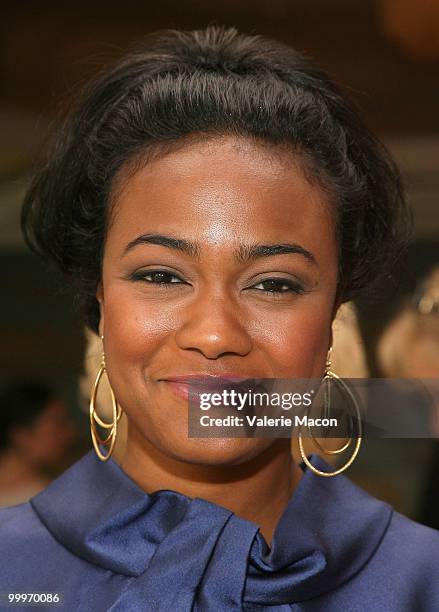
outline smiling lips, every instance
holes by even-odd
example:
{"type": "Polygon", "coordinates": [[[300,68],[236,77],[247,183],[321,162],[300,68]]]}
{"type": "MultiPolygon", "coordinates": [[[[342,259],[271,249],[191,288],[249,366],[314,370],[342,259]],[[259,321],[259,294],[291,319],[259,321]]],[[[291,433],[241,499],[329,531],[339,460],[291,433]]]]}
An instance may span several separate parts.
{"type": "Polygon", "coordinates": [[[248,389],[249,384],[254,386],[254,376],[242,377],[230,374],[222,375],[189,375],[172,377],[162,380],[167,383],[176,395],[186,400],[191,399],[198,400],[200,393],[211,393],[220,392],[227,388],[236,388],[244,386],[248,389]]]}

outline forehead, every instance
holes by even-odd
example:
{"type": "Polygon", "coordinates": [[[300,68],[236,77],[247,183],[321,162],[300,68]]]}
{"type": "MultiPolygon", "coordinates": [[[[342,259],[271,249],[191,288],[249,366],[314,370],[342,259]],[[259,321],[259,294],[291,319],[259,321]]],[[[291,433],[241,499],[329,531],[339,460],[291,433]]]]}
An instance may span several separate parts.
{"type": "Polygon", "coordinates": [[[144,231],[173,232],[184,237],[192,237],[208,246],[219,247],[223,241],[225,246],[238,237],[256,240],[303,238],[315,243],[335,238],[332,207],[319,187],[307,180],[300,158],[285,148],[264,145],[242,138],[228,136],[190,144],[149,161],[139,170],[121,181],[115,191],[112,218],[108,238],[111,245],[117,242],[128,242],[144,231]]]}

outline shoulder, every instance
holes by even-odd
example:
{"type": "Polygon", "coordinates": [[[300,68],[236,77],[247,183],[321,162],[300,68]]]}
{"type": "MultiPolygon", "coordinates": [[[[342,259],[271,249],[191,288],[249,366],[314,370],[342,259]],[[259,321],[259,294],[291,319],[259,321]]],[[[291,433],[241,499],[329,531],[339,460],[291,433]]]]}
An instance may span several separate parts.
{"type": "MultiPolygon", "coordinates": [[[[439,531],[416,522],[399,513],[394,510],[386,535],[385,542],[397,546],[398,553],[408,559],[414,560],[415,558],[419,563],[423,560],[430,561],[434,560],[439,562],[439,535],[439,531]]],[[[438,563],[437,568],[439,575],[439,563],[438,563]]]]}
{"type": "Polygon", "coordinates": [[[0,583],[4,584],[16,575],[31,573],[41,569],[41,564],[49,564],[48,560],[55,562],[64,554],[63,548],[56,540],[37,515],[29,501],[15,506],[0,509],[0,546],[2,559],[8,562],[0,564],[0,583]]]}
{"type": "Polygon", "coordinates": [[[0,537],[2,554],[7,556],[10,561],[15,557],[19,557],[26,550],[27,555],[31,551],[41,549],[50,542],[55,543],[51,534],[41,521],[29,502],[25,502],[14,506],[0,509],[0,537]]]}
{"type": "Polygon", "coordinates": [[[0,532],[3,545],[10,539],[17,537],[22,538],[26,537],[28,531],[35,534],[35,528],[43,527],[37,516],[33,510],[29,501],[12,506],[0,508],[0,532]]]}
{"type": "Polygon", "coordinates": [[[41,552],[47,549],[47,543],[50,542],[51,536],[33,510],[29,502],[25,502],[17,505],[0,509],[0,546],[2,561],[0,565],[0,582],[5,589],[17,581],[19,576],[28,574],[27,568],[32,572],[42,563],[41,552]]]}
{"type": "Polygon", "coordinates": [[[81,585],[87,577],[99,575],[102,570],[96,566],[91,565],[65,548],[45,525],[35,511],[30,501],[14,506],[0,509],[0,554],[2,562],[0,566],[0,584],[3,591],[10,589],[31,592],[37,591],[60,592],[61,584],[65,587],[67,595],[74,600],[81,585]],[[69,589],[67,589],[66,576],[68,576],[69,589]]]}
{"type": "MultiPolygon", "coordinates": [[[[380,576],[384,584],[391,585],[395,592],[394,597],[398,592],[402,601],[418,601],[426,605],[426,601],[433,607],[425,609],[436,609],[439,604],[439,531],[420,524],[394,511],[387,530],[379,547],[370,564],[370,568],[375,576],[380,576]]],[[[421,605],[418,609],[424,609],[421,605]]]]}

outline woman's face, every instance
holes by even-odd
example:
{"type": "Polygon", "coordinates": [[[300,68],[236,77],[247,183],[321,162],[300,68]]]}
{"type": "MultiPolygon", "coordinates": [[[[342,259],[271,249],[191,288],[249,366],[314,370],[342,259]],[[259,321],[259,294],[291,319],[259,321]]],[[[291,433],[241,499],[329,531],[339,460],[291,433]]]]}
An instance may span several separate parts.
{"type": "Polygon", "coordinates": [[[189,438],[187,401],[178,394],[168,378],[190,374],[265,378],[322,377],[330,343],[338,267],[333,213],[321,190],[307,181],[291,152],[259,145],[243,138],[224,137],[189,145],[151,161],[118,188],[104,253],[102,282],[97,294],[101,309],[100,334],[104,334],[107,369],[115,395],[130,421],[130,430],[170,457],[191,463],[218,465],[239,463],[264,451],[274,440],[257,438],[189,438]],[[283,253],[278,247],[255,250],[261,246],[283,245],[283,253]],[[156,236],[166,237],[159,245],[156,236]]]}

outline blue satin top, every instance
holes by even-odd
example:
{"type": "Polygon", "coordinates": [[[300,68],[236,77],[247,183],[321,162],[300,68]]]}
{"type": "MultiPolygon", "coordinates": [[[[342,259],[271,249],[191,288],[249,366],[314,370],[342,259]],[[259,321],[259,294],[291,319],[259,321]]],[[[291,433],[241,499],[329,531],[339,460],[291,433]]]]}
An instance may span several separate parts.
{"type": "MultiPolygon", "coordinates": [[[[200,498],[191,498],[178,492],[164,489],[148,494],[129,478],[113,459],[102,463],[92,450],[27,503],[0,510],[0,591],[61,593],[64,603],[59,610],[89,612],[202,612],[242,611],[259,612],[434,612],[439,611],[439,532],[416,523],[396,512],[387,504],[372,497],[342,475],[330,478],[319,477],[301,464],[304,474],[277,524],[270,549],[255,523],[241,518],[226,508],[200,498]]],[[[57,605],[37,606],[0,607],[8,612],[13,609],[56,611],[57,605]]],[[[320,457],[311,454],[310,459],[317,468],[330,469],[320,457]]]]}

